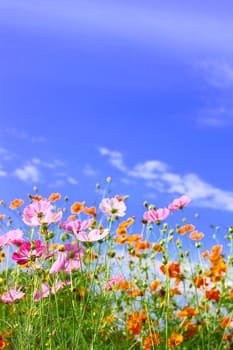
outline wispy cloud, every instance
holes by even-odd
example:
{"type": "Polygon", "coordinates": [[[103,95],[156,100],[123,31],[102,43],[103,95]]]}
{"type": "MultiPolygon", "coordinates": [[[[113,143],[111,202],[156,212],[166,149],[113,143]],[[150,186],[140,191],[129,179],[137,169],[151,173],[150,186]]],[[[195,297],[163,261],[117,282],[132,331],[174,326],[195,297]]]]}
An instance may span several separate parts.
{"type": "Polygon", "coordinates": [[[126,166],[123,159],[123,154],[115,151],[111,151],[104,147],[104,152],[99,151],[103,156],[107,156],[110,163],[112,165],[123,173],[129,179],[133,177],[139,180],[144,180],[144,186],[152,188],[158,193],[168,193],[176,195],[182,195],[184,194],[191,197],[195,206],[232,211],[233,211],[233,192],[229,191],[225,191],[213,186],[200,178],[197,174],[190,173],[182,175],[168,170],[170,167],[165,163],[157,160],[136,164],[132,169],[126,166]],[[117,159],[120,159],[120,168],[118,163],[115,164],[112,160],[112,157],[117,154],[117,159]]]}
{"type": "Polygon", "coordinates": [[[7,172],[2,169],[0,169],[0,177],[4,177],[7,176],[7,172]]]}
{"type": "Polygon", "coordinates": [[[211,108],[207,108],[200,111],[198,116],[195,118],[195,122],[200,126],[214,128],[222,128],[226,127],[231,126],[233,125],[233,106],[232,108],[228,106],[227,107],[221,106],[222,107],[211,108]]]}
{"type": "Polygon", "coordinates": [[[25,165],[24,167],[20,168],[16,168],[13,174],[15,176],[19,179],[25,182],[37,183],[39,182],[41,177],[39,169],[34,165],[25,165]]]}
{"type": "Polygon", "coordinates": [[[6,161],[11,160],[15,155],[16,154],[12,152],[5,148],[1,147],[0,148],[0,154],[1,160],[5,160],[6,161]]]}
{"type": "Polygon", "coordinates": [[[78,183],[78,181],[74,178],[70,176],[69,176],[67,180],[68,182],[69,183],[73,185],[77,185],[78,183]]]}
{"type": "Polygon", "coordinates": [[[88,164],[84,167],[83,172],[86,176],[95,176],[97,173],[98,172],[94,169],[93,168],[90,164],[88,164]]]}
{"type": "Polygon", "coordinates": [[[33,164],[39,165],[46,168],[54,169],[60,167],[62,167],[66,164],[62,161],[58,160],[54,160],[50,162],[47,162],[42,160],[38,158],[33,158],[32,161],[33,164]]]}
{"type": "Polygon", "coordinates": [[[204,75],[204,78],[208,84],[220,89],[233,88],[233,66],[231,62],[227,61],[221,61],[214,59],[216,60],[211,60],[200,62],[199,66],[201,70],[204,75]]]}
{"type": "Polygon", "coordinates": [[[124,163],[123,160],[123,154],[119,152],[115,151],[112,151],[104,147],[100,147],[99,150],[100,154],[106,156],[108,156],[110,163],[115,167],[120,170],[124,172],[128,172],[127,168],[124,163]]]}
{"type": "Polygon", "coordinates": [[[29,134],[26,132],[22,130],[14,128],[6,128],[1,131],[2,134],[5,134],[9,136],[9,137],[13,137],[22,140],[27,141],[33,143],[44,143],[46,140],[47,139],[43,136],[37,136],[29,134]]]}
{"type": "Polygon", "coordinates": [[[63,1],[54,0],[39,2],[34,2],[27,0],[6,0],[0,2],[0,13],[3,21],[14,21],[14,25],[19,23],[24,26],[30,26],[40,30],[62,29],[68,32],[83,29],[90,32],[104,34],[108,33],[133,41],[138,45],[149,45],[154,47],[160,44],[172,50],[172,52],[197,51],[203,53],[210,52],[233,53],[232,40],[233,24],[230,15],[225,12],[214,11],[212,6],[207,6],[203,8],[207,10],[201,12],[194,8],[187,9],[183,5],[170,3],[170,7],[163,3],[149,4],[144,2],[133,4],[123,1],[114,2],[104,1],[87,1],[83,2],[69,1],[69,6],[65,6],[63,1]]]}

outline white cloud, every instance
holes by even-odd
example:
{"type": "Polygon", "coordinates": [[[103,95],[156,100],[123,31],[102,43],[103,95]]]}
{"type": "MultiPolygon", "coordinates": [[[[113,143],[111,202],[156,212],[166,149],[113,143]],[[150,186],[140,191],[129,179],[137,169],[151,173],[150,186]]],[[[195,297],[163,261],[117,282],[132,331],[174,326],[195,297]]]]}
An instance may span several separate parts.
{"type": "Polygon", "coordinates": [[[199,116],[196,118],[196,122],[200,125],[214,128],[225,127],[232,125],[233,125],[233,108],[231,107],[226,107],[222,106],[217,108],[208,109],[201,111],[199,116]]]}
{"type": "Polygon", "coordinates": [[[21,168],[17,168],[14,172],[14,175],[19,179],[25,182],[29,182],[36,183],[40,181],[41,175],[40,177],[40,172],[36,166],[32,165],[25,165],[25,166],[21,168]]]}
{"type": "Polygon", "coordinates": [[[215,60],[213,61],[204,61],[199,65],[206,81],[211,85],[218,88],[226,88],[233,87],[233,65],[228,61],[219,61],[215,60]]]}
{"type": "Polygon", "coordinates": [[[7,176],[7,172],[1,169],[0,170],[0,177],[4,177],[7,176]]]}
{"type": "Polygon", "coordinates": [[[50,162],[46,162],[41,160],[42,159],[37,158],[33,158],[32,161],[33,164],[40,165],[46,168],[54,169],[58,167],[64,166],[66,164],[62,161],[58,160],[54,160],[50,162]]]}
{"type": "Polygon", "coordinates": [[[78,184],[77,180],[72,177],[68,177],[67,181],[71,184],[76,185],[78,184]]]}
{"type": "Polygon", "coordinates": [[[158,172],[159,173],[166,171],[167,165],[164,163],[157,160],[154,160],[150,161],[145,161],[147,162],[137,164],[133,169],[133,170],[128,173],[130,175],[137,178],[141,178],[147,180],[157,179],[159,176],[158,172]]]}
{"type": "Polygon", "coordinates": [[[8,128],[2,131],[12,137],[23,140],[28,141],[34,143],[41,143],[46,141],[46,138],[43,136],[36,136],[29,134],[24,131],[14,128],[8,128]]]}
{"type": "Polygon", "coordinates": [[[148,45],[156,48],[159,44],[177,53],[187,51],[197,52],[197,50],[202,54],[208,52],[233,53],[232,40],[233,25],[230,13],[217,11],[212,10],[215,7],[208,5],[204,6],[204,11],[197,10],[197,8],[189,9],[182,4],[170,2],[169,6],[160,2],[149,5],[143,2],[134,4],[130,4],[124,1],[111,2],[107,1],[87,1],[83,2],[69,1],[69,6],[65,6],[63,1],[54,0],[38,2],[23,0],[6,0],[0,2],[0,8],[1,20],[8,23],[14,20],[14,25],[21,25],[46,31],[61,29],[63,33],[68,33],[83,30],[96,33],[109,34],[135,42],[138,45],[148,45]]]}
{"type": "Polygon", "coordinates": [[[123,159],[123,154],[119,152],[115,151],[112,151],[104,147],[100,147],[99,150],[100,154],[103,155],[108,156],[109,158],[110,163],[115,167],[120,170],[124,172],[128,170],[124,164],[123,159]]]}
{"type": "Polygon", "coordinates": [[[16,154],[4,148],[0,147],[0,155],[2,160],[6,160],[7,161],[12,159],[15,155],[16,154]]]}
{"type": "Polygon", "coordinates": [[[184,194],[188,196],[192,199],[195,206],[211,208],[224,210],[233,211],[233,192],[222,190],[204,181],[197,174],[190,173],[183,175],[166,171],[168,170],[168,165],[157,160],[137,164],[132,170],[126,167],[123,160],[123,155],[118,152],[113,152],[104,148],[104,152],[100,150],[101,154],[108,157],[111,164],[130,178],[140,179],[147,180],[143,183],[148,187],[153,188],[156,192],[169,193],[176,195],[182,195],[184,194]],[[115,164],[112,161],[112,156],[119,153],[121,162],[119,168],[119,163],[115,164]]]}
{"type": "Polygon", "coordinates": [[[86,165],[83,171],[85,175],[90,176],[95,176],[97,173],[96,169],[95,171],[89,164],[87,165],[86,165]]]}

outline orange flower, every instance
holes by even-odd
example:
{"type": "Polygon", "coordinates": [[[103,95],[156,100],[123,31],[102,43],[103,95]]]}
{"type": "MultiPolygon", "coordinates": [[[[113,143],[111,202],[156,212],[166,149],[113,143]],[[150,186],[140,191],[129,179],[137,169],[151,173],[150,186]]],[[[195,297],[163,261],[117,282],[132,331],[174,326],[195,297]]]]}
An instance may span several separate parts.
{"type": "Polygon", "coordinates": [[[191,224],[188,224],[183,226],[178,229],[178,233],[181,235],[183,235],[189,231],[191,231],[195,229],[195,226],[191,224]]]}
{"type": "Polygon", "coordinates": [[[159,244],[158,243],[154,243],[152,247],[152,249],[158,253],[159,253],[162,252],[160,253],[164,252],[164,248],[159,244]]]}
{"type": "Polygon", "coordinates": [[[94,207],[85,207],[87,208],[83,208],[85,209],[83,210],[85,214],[89,215],[93,215],[91,216],[96,217],[97,213],[96,215],[96,208],[94,207]]]}
{"type": "MultiPolygon", "coordinates": [[[[177,278],[181,276],[180,273],[180,264],[178,263],[173,262],[168,265],[168,273],[170,278],[177,278]]],[[[166,275],[166,270],[165,265],[161,265],[160,268],[161,272],[165,275],[166,275]]]]}
{"type": "Polygon", "coordinates": [[[67,220],[70,221],[75,220],[77,218],[76,215],[70,215],[67,220]]]}
{"type": "Polygon", "coordinates": [[[76,202],[72,204],[71,209],[71,213],[75,214],[79,214],[84,208],[85,202],[76,202]]]}
{"type": "Polygon", "coordinates": [[[185,306],[182,310],[178,312],[177,317],[181,318],[190,317],[194,316],[198,314],[198,311],[191,307],[187,306],[185,306]]]}
{"type": "Polygon", "coordinates": [[[155,289],[159,289],[158,288],[161,284],[161,282],[157,280],[155,280],[150,284],[150,288],[151,292],[157,290],[155,289]]]}
{"type": "Polygon", "coordinates": [[[144,250],[149,248],[150,246],[150,242],[146,241],[143,242],[141,241],[142,242],[138,242],[135,244],[135,248],[139,250],[144,250]]]}
{"type": "Polygon", "coordinates": [[[228,341],[232,339],[233,337],[233,335],[228,333],[229,334],[225,334],[223,337],[223,341],[228,341]]]}
{"type": "Polygon", "coordinates": [[[190,338],[194,336],[197,332],[197,324],[191,322],[190,320],[186,319],[183,323],[183,327],[186,332],[185,336],[186,338],[190,338]]]}
{"type": "Polygon", "coordinates": [[[94,261],[92,260],[98,259],[98,255],[94,254],[95,253],[90,253],[88,256],[89,261],[94,261]]]}
{"type": "Polygon", "coordinates": [[[170,290],[170,294],[171,296],[176,295],[182,295],[182,293],[177,287],[175,288],[174,288],[170,290]]]}
{"type": "Polygon", "coordinates": [[[207,251],[204,251],[201,255],[201,256],[204,260],[209,254],[209,251],[205,250],[207,251]]]}
{"type": "Polygon", "coordinates": [[[208,300],[213,300],[217,302],[219,301],[220,297],[220,291],[214,288],[210,288],[212,289],[206,291],[206,296],[208,300]]]}
{"type": "Polygon", "coordinates": [[[137,242],[141,240],[142,239],[142,235],[138,234],[133,234],[135,235],[131,235],[126,238],[126,243],[131,244],[135,242],[137,242]]]}
{"type": "Polygon", "coordinates": [[[114,240],[116,243],[121,244],[125,244],[126,242],[126,237],[122,236],[124,237],[117,238],[119,237],[115,237],[114,240]]]}
{"type": "Polygon", "coordinates": [[[42,198],[42,196],[38,195],[30,195],[30,199],[34,200],[35,201],[40,201],[42,198]]]}
{"type": "Polygon", "coordinates": [[[220,325],[224,328],[229,328],[231,326],[232,318],[231,317],[227,317],[223,319],[220,323],[220,325]]]}
{"type": "Polygon", "coordinates": [[[203,276],[195,276],[193,280],[194,280],[194,283],[197,289],[198,288],[209,286],[208,285],[207,279],[202,277],[203,276]]]}
{"type": "Polygon", "coordinates": [[[12,201],[11,202],[9,208],[11,209],[15,209],[23,205],[24,204],[24,200],[20,199],[16,199],[12,201]]]}
{"type": "Polygon", "coordinates": [[[233,288],[229,293],[230,297],[233,298],[233,288]]]}
{"type": "Polygon", "coordinates": [[[138,296],[142,296],[146,294],[138,289],[134,289],[130,291],[127,291],[127,295],[130,296],[137,297],[138,296]]]}
{"type": "Polygon", "coordinates": [[[6,217],[5,216],[4,214],[0,214],[0,220],[2,220],[6,217]]]}
{"type": "Polygon", "coordinates": [[[61,194],[59,193],[53,193],[49,196],[49,200],[52,202],[54,202],[60,199],[61,199],[61,194]]]}
{"type": "Polygon", "coordinates": [[[116,233],[120,236],[126,236],[127,232],[127,228],[123,226],[119,226],[116,231],[116,233]]]}
{"type": "Polygon", "coordinates": [[[194,231],[192,232],[191,232],[189,236],[191,239],[197,241],[195,240],[199,240],[203,238],[204,236],[204,234],[202,232],[194,231]]]}
{"type": "Polygon", "coordinates": [[[118,287],[118,290],[126,290],[133,287],[134,285],[134,283],[132,282],[127,282],[126,280],[122,280],[124,281],[121,281],[118,287]]]}
{"type": "Polygon", "coordinates": [[[143,344],[143,350],[151,350],[153,346],[155,346],[159,345],[161,341],[159,333],[153,333],[149,335],[144,339],[143,344]]]}
{"type": "Polygon", "coordinates": [[[142,311],[141,313],[137,311],[136,311],[132,313],[134,314],[128,316],[128,320],[127,327],[129,331],[130,334],[136,335],[140,334],[141,329],[143,325],[147,319],[147,318],[146,314],[142,311]]]}
{"type": "Polygon", "coordinates": [[[215,263],[217,261],[221,258],[221,254],[223,246],[221,245],[216,245],[212,247],[211,254],[209,258],[209,260],[211,263],[215,263]]]}
{"type": "Polygon", "coordinates": [[[176,346],[180,346],[178,345],[182,344],[184,338],[182,337],[184,336],[175,332],[174,331],[168,339],[168,347],[171,348],[172,348],[176,346]]]}

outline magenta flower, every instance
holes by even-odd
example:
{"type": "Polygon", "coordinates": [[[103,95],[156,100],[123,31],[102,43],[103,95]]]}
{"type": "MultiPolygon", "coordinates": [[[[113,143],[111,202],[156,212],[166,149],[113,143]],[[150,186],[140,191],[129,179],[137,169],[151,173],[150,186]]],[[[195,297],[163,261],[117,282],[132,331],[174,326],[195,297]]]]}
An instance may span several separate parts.
{"type": "Polygon", "coordinates": [[[123,277],[120,275],[114,275],[116,276],[112,276],[107,283],[106,288],[107,290],[111,291],[114,287],[115,286],[119,286],[122,281],[123,281],[123,277]]]}
{"type": "Polygon", "coordinates": [[[184,195],[182,196],[181,197],[176,199],[168,206],[169,210],[176,210],[181,209],[185,206],[189,204],[191,201],[192,200],[188,197],[184,195]]]}
{"type": "Polygon", "coordinates": [[[63,247],[58,250],[58,255],[57,259],[52,266],[49,272],[50,274],[54,274],[63,270],[64,270],[65,273],[69,273],[74,270],[78,270],[81,266],[81,261],[84,254],[84,249],[82,248],[77,244],[66,243],[63,247]]]}
{"type": "Polygon", "coordinates": [[[90,233],[81,232],[77,234],[75,234],[76,239],[83,242],[92,242],[100,240],[106,237],[109,233],[109,229],[99,230],[100,229],[95,229],[89,232],[90,233]]]}
{"type": "Polygon", "coordinates": [[[5,234],[1,236],[0,237],[0,247],[8,246],[16,244],[17,245],[23,243],[23,238],[22,240],[23,233],[24,232],[19,229],[15,229],[17,230],[13,230],[9,231],[5,234]]]}
{"type": "Polygon", "coordinates": [[[58,222],[62,217],[62,211],[58,211],[57,213],[52,212],[53,207],[49,201],[45,199],[43,199],[39,201],[35,201],[31,204],[24,208],[23,215],[23,220],[25,224],[34,227],[44,225],[49,225],[49,224],[58,222]]]}
{"type": "Polygon", "coordinates": [[[12,255],[12,259],[16,261],[18,265],[23,265],[29,262],[30,261],[34,261],[38,258],[40,258],[47,249],[48,248],[44,245],[41,244],[43,243],[39,240],[31,242],[23,242],[18,251],[19,252],[14,252],[12,255]]]}
{"type": "Polygon", "coordinates": [[[115,218],[118,217],[123,217],[126,213],[126,206],[124,202],[125,201],[120,201],[115,197],[111,198],[104,198],[101,202],[99,206],[100,210],[102,211],[104,215],[115,218]]]}
{"type": "Polygon", "coordinates": [[[59,227],[69,232],[76,233],[82,232],[84,231],[92,225],[94,220],[93,219],[89,219],[89,220],[80,221],[80,220],[69,221],[60,223],[59,227]]]}
{"type": "Polygon", "coordinates": [[[144,213],[143,219],[147,221],[154,222],[158,224],[163,220],[167,218],[168,217],[170,213],[169,209],[165,208],[159,208],[161,209],[153,210],[153,209],[148,211],[144,213]]]}
{"type": "Polygon", "coordinates": [[[1,298],[2,302],[6,303],[10,303],[15,301],[16,300],[22,299],[25,295],[26,294],[20,291],[18,291],[14,289],[10,289],[9,293],[6,293],[2,294],[0,298],[1,298]]]}

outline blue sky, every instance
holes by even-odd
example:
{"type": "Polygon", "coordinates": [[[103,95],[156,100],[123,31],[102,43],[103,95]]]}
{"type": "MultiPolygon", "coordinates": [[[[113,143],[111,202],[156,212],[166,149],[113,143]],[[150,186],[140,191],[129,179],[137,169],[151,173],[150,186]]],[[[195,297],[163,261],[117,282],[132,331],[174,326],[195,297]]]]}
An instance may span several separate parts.
{"type": "Polygon", "coordinates": [[[85,200],[89,204],[101,198],[95,191],[96,181],[104,185],[107,175],[113,178],[112,193],[129,194],[129,214],[135,214],[140,221],[143,211],[142,202],[147,199],[158,207],[166,206],[175,198],[185,193],[193,199],[188,214],[200,213],[200,226],[210,238],[209,225],[232,226],[233,200],[232,169],[233,132],[233,27],[232,14],[233,6],[230,1],[214,2],[189,1],[187,5],[180,1],[161,2],[151,1],[51,1],[2,0],[0,4],[0,116],[1,120],[0,139],[0,169],[1,197],[8,200],[18,197],[25,197],[36,184],[44,195],[58,191],[74,200],[85,200]]]}

